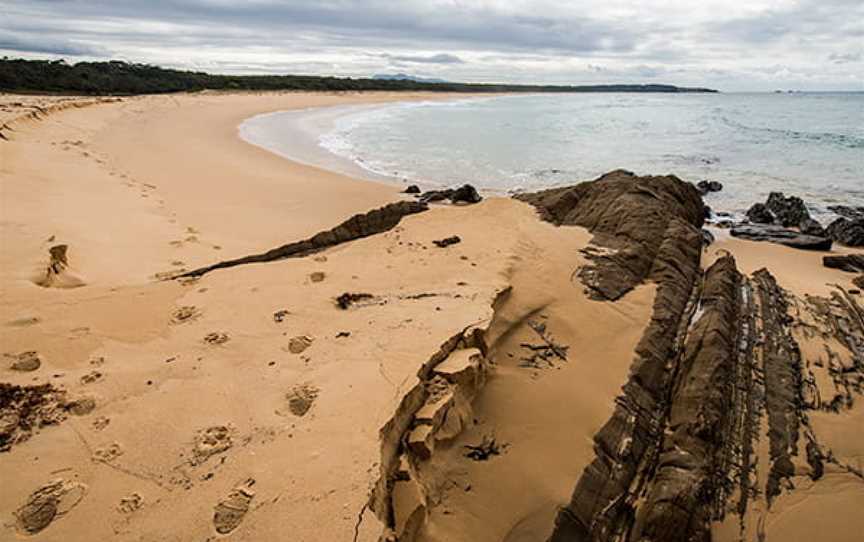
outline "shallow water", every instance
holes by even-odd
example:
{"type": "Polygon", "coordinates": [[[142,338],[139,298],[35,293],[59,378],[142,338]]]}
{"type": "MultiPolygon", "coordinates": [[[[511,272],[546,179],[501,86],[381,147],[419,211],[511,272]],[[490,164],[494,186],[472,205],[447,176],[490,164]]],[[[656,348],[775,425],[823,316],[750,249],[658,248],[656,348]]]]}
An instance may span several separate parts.
{"type": "Polygon", "coordinates": [[[489,191],[531,190],[591,179],[611,169],[622,168],[641,174],[675,174],[686,180],[716,179],[725,185],[724,191],[707,197],[712,208],[739,213],[774,190],[802,196],[815,214],[831,218],[825,209],[830,204],[864,205],[864,93],[724,94],[597,94],[507,96],[440,102],[421,102],[332,108],[270,114],[250,119],[241,126],[241,134],[248,140],[295,159],[348,174],[432,186],[468,182],[489,191]]]}

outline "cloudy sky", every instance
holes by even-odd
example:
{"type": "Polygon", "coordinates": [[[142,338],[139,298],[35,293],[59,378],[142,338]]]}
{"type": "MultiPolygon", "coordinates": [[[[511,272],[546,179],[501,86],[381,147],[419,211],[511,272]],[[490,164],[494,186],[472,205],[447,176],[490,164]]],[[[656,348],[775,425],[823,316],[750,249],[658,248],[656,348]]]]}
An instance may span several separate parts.
{"type": "Polygon", "coordinates": [[[611,83],[620,82],[648,82],[708,86],[730,91],[787,89],[820,90],[864,90],[864,0],[580,0],[101,0],[0,0],[0,55],[31,58],[65,58],[69,60],[118,59],[222,73],[295,73],[358,76],[399,72],[471,82],[611,83]]]}

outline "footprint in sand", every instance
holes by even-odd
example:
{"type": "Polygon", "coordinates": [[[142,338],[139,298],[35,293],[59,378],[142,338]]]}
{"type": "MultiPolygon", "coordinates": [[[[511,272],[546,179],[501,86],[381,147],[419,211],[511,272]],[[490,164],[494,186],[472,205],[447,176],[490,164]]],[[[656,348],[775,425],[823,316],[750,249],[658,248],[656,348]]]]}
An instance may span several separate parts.
{"type": "Polygon", "coordinates": [[[93,420],[92,425],[94,430],[100,431],[106,428],[110,423],[110,418],[104,416],[100,416],[93,420]]]}
{"type": "Polygon", "coordinates": [[[299,354],[306,350],[312,343],[314,339],[312,337],[303,335],[305,336],[296,336],[290,339],[288,347],[289,352],[293,354],[299,354]]]}
{"type": "Polygon", "coordinates": [[[138,510],[143,506],[144,501],[143,496],[136,492],[135,492],[128,496],[121,498],[120,502],[117,507],[117,510],[121,513],[126,514],[130,514],[138,510]]]}
{"type": "MultiPolygon", "coordinates": [[[[319,388],[307,383],[294,387],[286,396],[288,403],[288,409],[290,413],[296,416],[301,417],[308,413],[317,397],[319,393],[319,388]]],[[[277,410],[277,414],[284,416],[288,415],[282,410],[277,410]]]]}
{"type": "Polygon", "coordinates": [[[172,313],[172,323],[179,324],[195,320],[203,313],[195,306],[181,306],[172,313]]]}
{"type": "Polygon", "coordinates": [[[14,360],[10,366],[11,370],[23,372],[31,372],[37,370],[42,364],[42,357],[35,351],[27,351],[14,356],[14,360]]]}
{"type": "Polygon", "coordinates": [[[252,500],[255,494],[252,488],[256,481],[250,478],[241,484],[233,488],[226,498],[222,500],[215,506],[213,520],[214,526],[218,534],[228,534],[237,528],[243,520],[249,509],[252,500]]]}
{"type": "Polygon", "coordinates": [[[115,442],[111,444],[97,448],[93,451],[92,460],[95,462],[109,463],[124,454],[124,452],[120,444],[115,442]]]}
{"type": "Polygon", "coordinates": [[[94,370],[84,375],[79,379],[82,384],[91,384],[99,381],[103,378],[103,374],[99,371],[94,370]]]}
{"type": "Polygon", "coordinates": [[[96,402],[94,398],[90,397],[80,397],[69,401],[63,406],[67,411],[77,416],[83,416],[91,413],[96,407],[96,402]]]}
{"type": "Polygon", "coordinates": [[[82,500],[87,491],[87,486],[79,482],[66,481],[61,478],[53,481],[39,488],[30,495],[26,503],[15,512],[17,528],[20,532],[32,535],[38,533],[46,528],[56,519],[67,513],[82,500]]]}
{"type": "Polygon", "coordinates": [[[226,333],[220,332],[211,332],[206,335],[203,339],[205,343],[213,345],[220,345],[225,343],[229,341],[230,337],[226,333]]]}
{"type": "Polygon", "coordinates": [[[200,465],[208,460],[211,456],[224,452],[231,448],[232,444],[232,428],[229,426],[213,426],[202,430],[196,435],[193,450],[193,455],[189,462],[194,466],[200,465]]]}

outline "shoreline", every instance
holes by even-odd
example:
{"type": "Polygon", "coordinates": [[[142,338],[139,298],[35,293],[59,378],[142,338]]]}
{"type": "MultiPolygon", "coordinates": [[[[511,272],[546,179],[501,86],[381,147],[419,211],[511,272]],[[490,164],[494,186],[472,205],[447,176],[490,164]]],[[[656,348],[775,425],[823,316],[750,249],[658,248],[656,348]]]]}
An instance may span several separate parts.
{"type": "MultiPolygon", "coordinates": [[[[267,108],[326,106],[421,96],[302,94],[200,94],[135,98],[81,109],[71,108],[13,125],[11,141],[0,141],[2,204],[0,268],[2,384],[35,394],[37,415],[0,454],[0,477],[11,482],[0,498],[4,534],[47,540],[211,539],[229,533],[234,541],[268,540],[295,539],[376,542],[383,533],[421,542],[520,542],[545,539],[598,451],[595,440],[626,399],[628,375],[653,365],[633,362],[673,340],[665,330],[703,331],[706,322],[735,323],[744,319],[699,317],[722,296],[704,297],[680,320],[707,267],[733,252],[743,285],[762,266],[774,274],[803,318],[842,287],[850,291],[852,274],[822,267],[822,254],[728,238],[702,249],[697,226],[702,204],[693,187],[667,178],[641,179],[683,210],[642,214],[642,203],[658,205],[630,185],[628,173],[609,173],[610,188],[596,190],[597,202],[558,225],[539,218],[537,209],[555,209],[555,200],[522,201],[494,196],[474,205],[432,205],[392,220],[355,220],[377,232],[322,246],[295,258],[215,270],[196,278],[166,281],[159,277],[265,251],[328,231],[350,216],[405,199],[394,187],[299,164],[240,139],[238,123],[267,108]],[[49,247],[68,243],[68,264],[58,274],[78,281],[36,285],[47,269],[49,247]],[[43,525],[27,510],[42,491],[63,504],[43,525]],[[636,231],[650,248],[603,245],[602,235],[636,231]],[[637,256],[642,277],[612,267],[620,254],[637,256]],[[621,297],[597,299],[607,280],[621,297]],[[455,236],[460,240],[446,247],[434,243],[455,236]]],[[[854,473],[864,452],[863,439],[850,433],[862,419],[854,384],[858,369],[830,372],[853,359],[841,339],[759,311],[722,284],[712,287],[747,317],[769,321],[771,337],[801,342],[800,366],[813,377],[818,399],[789,419],[806,420],[826,476],[813,478],[816,462],[803,440],[787,488],[769,510],[758,491],[746,515],[710,524],[718,541],[735,541],[746,524],[748,541],[757,541],[757,525],[769,525],[768,541],[784,539],[807,516],[825,537],[839,524],[825,509],[853,510],[864,494],[854,473]]],[[[695,360],[732,359],[699,350],[712,334],[687,343],[695,360]]],[[[612,450],[629,450],[636,436],[622,431],[612,450]]],[[[775,471],[764,458],[753,476],[754,485],[775,471]]],[[[762,375],[768,387],[796,381],[762,375]]],[[[841,246],[831,254],[861,253],[841,246]]],[[[671,356],[657,366],[679,363],[671,356]]]]}

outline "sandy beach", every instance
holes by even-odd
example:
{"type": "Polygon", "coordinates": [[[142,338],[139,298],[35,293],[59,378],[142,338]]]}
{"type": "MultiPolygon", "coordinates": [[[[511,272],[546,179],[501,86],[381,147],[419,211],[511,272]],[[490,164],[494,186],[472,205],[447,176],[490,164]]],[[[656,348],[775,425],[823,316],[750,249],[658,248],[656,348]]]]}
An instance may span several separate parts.
{"type": "MultiPolygon", "coordinates": [[[[724,418],[722,435],[744,434],[756,444],[752,454],[730,460],[745,481],[717,498],[710,520],[712,540],[853,541],[864,527],[864,440],[861,436],[864,332],[856,274],[823,267],[823,253],[731,238],[719,229],[712,245],[673,246],[694,238],[670,222],[657,226],[663,237],[630,285],[605,284],[607,268],[629,249],[603,240],[613,226],[630,232],[625,212],[616,220],[554,215],[560,200],[489,198],[472,205],[433,204],[380,232],[287,259],[222,269],[184,280],[164,280],[224,260],[259,253],[330,230],[353,215],[412,198],[399,192],[403,187],[351,178],[287,160],[240,140],[237,125],[258,113],[311,107],[449,98],[445,95],[393,93],[201,93],[104,99],[0,95],[0,313],[1,378],[7,403],[21,408],[0,420],[0,431],[12,436],[0,452],[2,540],[77,541],[229,540],[511,542],[570,540],[554,525],[564,509],[584,524],[577,500],[593,466],[610,456],[624,464],[649,464],[653,453],[690,446],[661,431],[638,462],[639,421],[630,420],[617,451],[604,449],[602,435],[636,386],[647,386],[640,372],[662,341],[685,374],[724,356],[703,354],[718,334],[742,339],[764,366],[740,378],[773,383],[767,341],[741,337],[740,323],[752,317],[758,331],[796,354],[795,381],[811,382],[817,399],[805,397],[788,408],[790,453],[775,450],[772,400],[739,416],[764,425],[744,430],[724,418]],[[766,267],[786,295],[779,302],[753,274],[766,267]],[[770,327],[768,303],[780,302],[791,318],[770,327]],[[49,250],[67,244],[62,270],[52,274],[49,250]],[[735,279],[721,277],[726,255],[734,256],[735,279]],[[666,240],[694,266],[669,258],[666,240]],[[780,459],[788,460],[792,470],[778,479],[780,459]],[[460,239],[447,247],[433,243],[454,236],[460,239]],[[783,490],[766,498],[773,479],[783,490]],[[358,293],[340,308],[337,297],[358,293]]],[[[609,499],[632,504],[636,528],[650,533],[658,484],[651,478],[633,494],[609,499]]],[[[697,405],[683,378],[662,382],[685,400],[697,405]]],[[[689,189],[675,186],[672,198],[688,213],[689,189]]],[[[646,183],[658,199],[655,185],[616,172],[609,183],[646,183]]],[[[725,448],[706,438],[714,462],[725,448]]],[[[836,245],[831,255],[862,253],[836,245]]],[[[684,414],[680,427],[698,425],[684,414]]],[[[640,474],[621,487],[636,487],[640,474]]]]}

